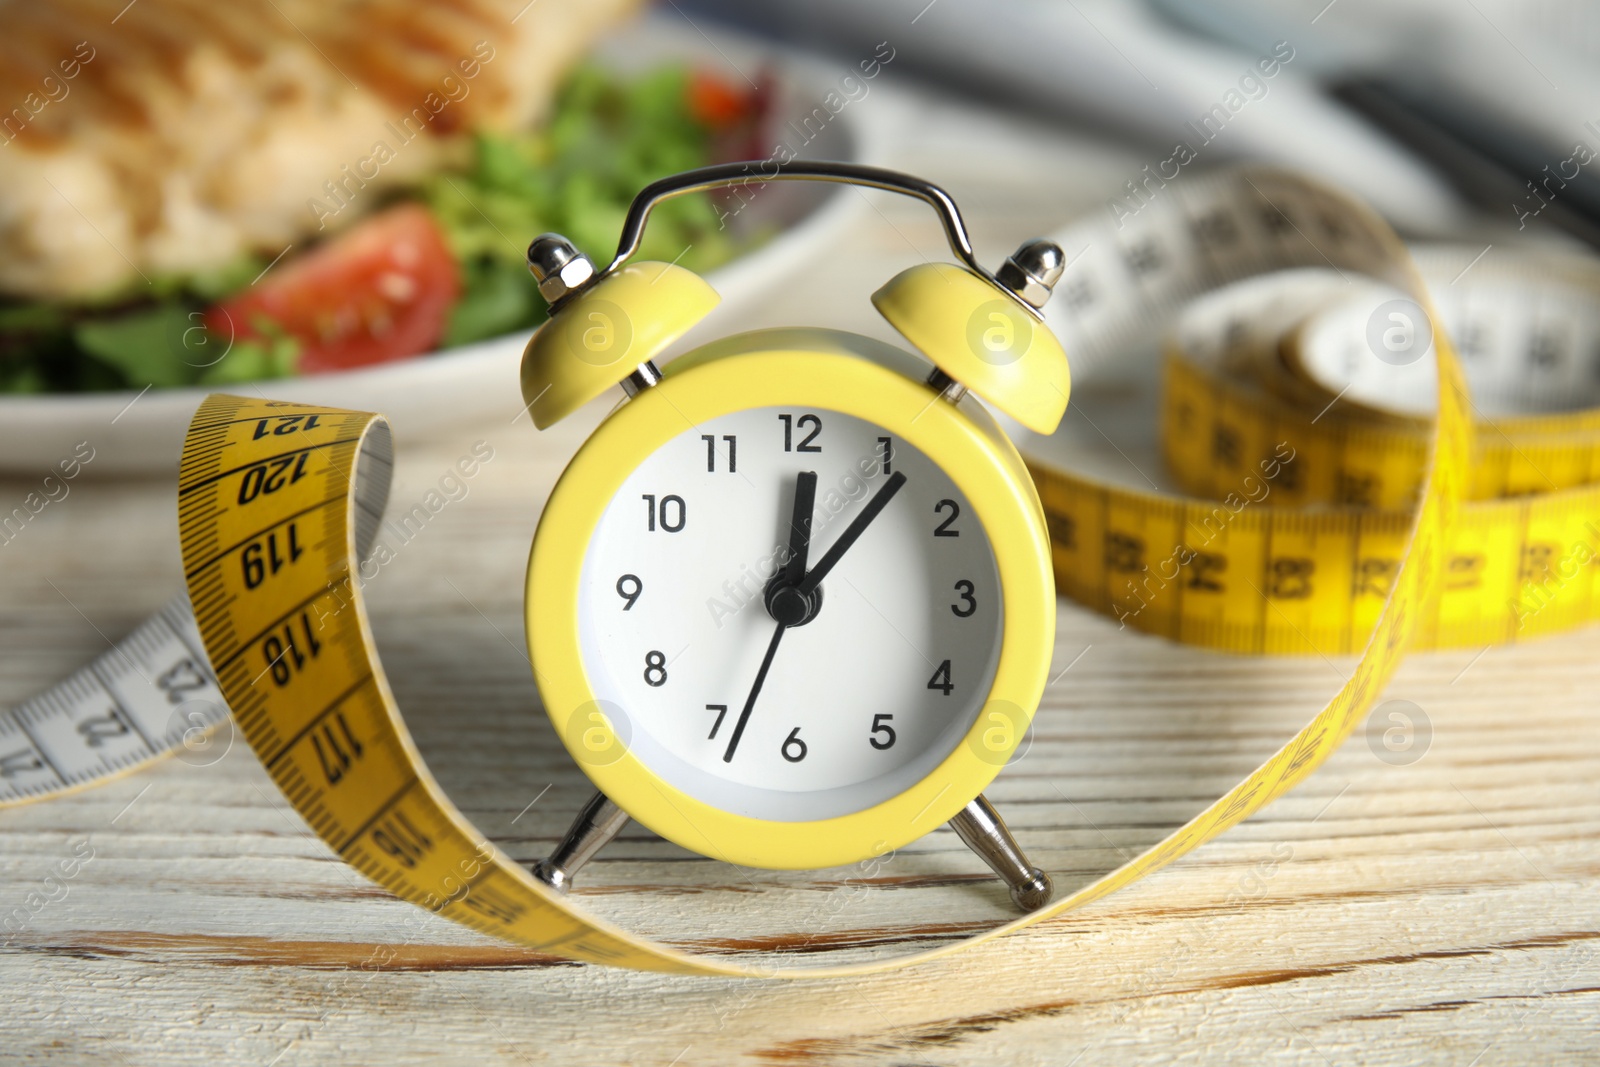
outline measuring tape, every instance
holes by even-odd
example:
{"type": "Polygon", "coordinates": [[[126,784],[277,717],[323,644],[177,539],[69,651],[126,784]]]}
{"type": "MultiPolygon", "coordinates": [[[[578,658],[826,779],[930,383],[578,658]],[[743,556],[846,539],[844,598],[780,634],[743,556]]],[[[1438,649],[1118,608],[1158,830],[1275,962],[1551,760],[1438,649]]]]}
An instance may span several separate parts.
{"type": "Polygon", "coordinates": [[[119,645],[48,692],[0,716],[0,805],[69,792],[136,768],[174,751],[188,762],[210,763],[222,753],[212,730],[229,716],[226,701],[211,675],[204,648],[186,599],[180,597],[128,635],[119,645]]]}
{"type": "MultiPolygon", "coordinates": [[[[1097,223],[1071,228],[1061,242],[1073,256],[1051,315],[1077,365],[1074,404],[1089,430],[1020,441],[1041,486],[1063,591],[1140,627],[1206,645],[1252,651],[1360,650],[1348,681],[1310,723],[1245,780],[1144,854],[1044,909],[970,939],[915,955],[843,967],[791,969],[682,952],[620,931],[542,885],[467,822],[442,793],[410,739],[383,674],[361,600],[358,564],[376,534],[388,490],[392,450],[388,425],[377,415],[226,396],[209,397],[193,419],[180,467],[180,532],[195,629],[176,605],[136,650],[129,641],[57,690],[13,712],[0,731],[21,774],[0,772],[0,803],[39,796],[124,769],[173,740],[175,726],[92,761],[69,750],[111,727],[84,728],[85,716],[114,703],[130,723],[150,724],[162,701],[181,709],[160,681],[184,652],[199,684],[183,700],[222,702],[291,804],[342,859],[400,897],[492,936],[575,959],[686,974],[805,976],[860,974],[940,956],[1079,907],[1164,866],[1255,812],[1308,775],[1346,737],[1382,689],[1409,645],[1458,640],[1472,628],[1445,609],[1453,561],[1475,545],[1454,521],[1467,493],[1513,492],[1520,483],[1509,465],[1497,482],[1468,467],[1472,406],[1445,330],[1432,329],[1427,396],[1409,396],[1410,409],[1384,410],[1383,389],[1323,350],[1360,284],[1389,286],[1431,323],[1442,322],[1406,249],[1377,217],[1340,194],[1281,171],[1253,170],[1171,186],[1124,231],[1097,223]],[[1137,456],[1117,442],[1116,405],[1158,420],[1145,366],[1116,364],[1157,322],[1180,327],[1167,355],[1164,413],[1177,484],[1194,492],[1219,491],[1228,517],[1204,546],[1194,544],[1216,501],[1161,492],[1153,435],[1137,456]],[[1214,452],[1220,453],[1277,495],[1233,507],[1227,486],[1189,448],[1197,440],[1214,452]],[[1354,479],[1374,463],[1396,481],[1367,489],[1372,508],[1353,508],[1354,479]],[[1388,560],[1377,589],[1326,581],[1330,574],[1367,574],[1367,558],[1388,560]],[[1349,427],[1383,422],[1404,453],[1349,427]],[[1298,266],[1335,274],[1347,291],[1333,290],[1327,278],[1281,274],[1298,266]],[[1225,288],[1250,276],[1265,276],[1260,292],[1225,288]],[[1165,579],[1167,546],[1185,557],[1165,579]],[[1135,575],[1147,597],[1117,585],[1135,575]],[[1129,470],[1151,484],[1129,489],[1129,470]],[[1342,607],[1337,624],[1318,615],[1342,607]],[[197,662],[196,632],[209,660],[197,662]]],[[[1485,557],[1514,542],[1526,552],[1531,526],[1483,528],[1485,557]]],[[[1506,500],[1467,507],[1517,509],[1527,502],[1506,500]]]]}
{"type": "Polygon", "coordinates": [[[1132,390],[1115,372],[1080,386],[1061,435],[1021,440],[1049,518],[1058,590],[1139,630],[1206,647],[1243,653],[1348,654],[1362,650],[1395,589],[1426,475],[1459,480],[1467,498],[1441,551],[1442,580],[1433,595],[1408,606],[1415,627],[1407,648],[1482,647],[1567,630],[1600,614],[1600,272],[1593,260],[1432,248],[1419,255],[1420,274],[1441,305],[1436,313],[1408,297],[1406,278],[1372,265],[1371,230],[1324,193],[1245,179],[1232,187],[1219,182],[1150,213],[1145,230],[1108,240],[1100,227],[1069,229],[1065,247],[1099,247],[1063,279],[1051,323],[1067,340],[1078,333],[1093,352],[1097,286],[1121,295],[1140,294],[1142,314],[1169,322],[1159,390],[1132,390]],[[1429,468],[1438,380],[1428,338],[1463,338],[1475,404],[1471,466],[1464,471],[1429,468]],[[1219,287],[1219,274],[1242,259],[1259,276],[1219,287]],[[1391,331],[1412,344],[1385,349],[1391,331]]]}

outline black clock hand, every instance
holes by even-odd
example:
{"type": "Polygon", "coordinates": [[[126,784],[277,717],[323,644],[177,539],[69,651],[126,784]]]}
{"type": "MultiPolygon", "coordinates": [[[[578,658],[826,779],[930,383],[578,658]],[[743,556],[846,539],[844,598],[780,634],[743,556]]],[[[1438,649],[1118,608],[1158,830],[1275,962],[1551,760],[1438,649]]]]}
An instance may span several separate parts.
{"type": "Polygon", "coordinates": [[[798,593],[808,598],[826,575],[883,509],[907,480],[903,473],[896,472],[860,512],[845,531],[797,586],[798,593]]]}
{"type": "MultiPolygon", "coordinates": [[[[790,524],[789,557],[786,563],[785,583],[792,586],[797,583],[805,573],[809,549],[817,476],[815,472],[805,471],[798,474],[790,524]]],[[[753,684],[730,738],[723,758],[725,762],[731,762],[764,682],[783,634],[790,624],[787,618],[777,618],[777,625],[753,684]]]]}
{"type": "Polygon", "coordinates": [[[798,475],[790,529],[789,557],[786,563],[785,580],[788,585],[798,585],[806,572],[812,524],[817,476],[815,472],[803,471],[798,475]]]}
{"type": "Polygon", "coordinates": [[[788,626],[780,620],[777,624],[765,655],[729,740],[724,756],[724,762],[731,762],[772,663],[779,644],[788,626]]]}

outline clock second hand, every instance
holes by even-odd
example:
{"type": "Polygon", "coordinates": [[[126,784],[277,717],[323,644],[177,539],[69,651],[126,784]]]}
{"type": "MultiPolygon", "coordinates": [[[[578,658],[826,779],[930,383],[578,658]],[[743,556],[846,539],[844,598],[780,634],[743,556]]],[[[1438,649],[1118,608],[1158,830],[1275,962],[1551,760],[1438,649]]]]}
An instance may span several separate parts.
{"type": "Polygon", "coordinates": [[[907,480],[903,473],[896,472],[861,511],[813,569],[805,571],[805,560],[808,553],[816,479],[815,472],[802,472],[797,483],[794,517],[791,522],[791,549],[785,576],[788,594],[780,599],[783,607],[800,609],[793,616],[779,607],[780,597],[769,598],[769,609],[777,620],[777,626],[725,751],[724,762],[731,762],[784,633],[789,627],[809,620],[811,597],[823,579],[886,506],[907,480]]]}

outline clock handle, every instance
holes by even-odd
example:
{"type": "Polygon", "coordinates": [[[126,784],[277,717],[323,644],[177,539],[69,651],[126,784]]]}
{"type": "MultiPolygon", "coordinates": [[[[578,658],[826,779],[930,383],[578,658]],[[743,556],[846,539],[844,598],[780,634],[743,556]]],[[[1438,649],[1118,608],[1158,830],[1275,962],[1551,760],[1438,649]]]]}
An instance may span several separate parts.
{"type": "Polygon", "coordinates": [[[629,816],[602,792],[596,791],[580,811],[565,835],[548,857],[538,861],[530,868],[533,876],[557,891],[566,892],[579,870],[622,830],[629,820],[629,816]]]}
{"type": "Polygon", "coordinates": [[[920,178],[885,168],[834,161],[796,160],[766,168],[771,161],[741,161],[702,167],[659,179],[638,192],[626,215],[616,256],[601,274],[609,274],[621,267],[639,248],[651,209],[662,200],[694,192],[737,185],[759,185],[769,181],[799,180],[843,183],[889,191],[916,198],[929,205],[938,214],[952,252],[969,268],[994,282],[994,276],[979,264],[960,213],[953,199],[941,187],[920,178]]]}
{"type": "Polygon", "coordinates": [[[980,794],[950,821],[950,825],[967,845],[1008,885],[1011,897],[1016,906],[1026,912],[1034,911],[1048,903],[1053,893],[1053,884],[1048,875],[1030,863],[999,814],[990,802],[980,794]]]}

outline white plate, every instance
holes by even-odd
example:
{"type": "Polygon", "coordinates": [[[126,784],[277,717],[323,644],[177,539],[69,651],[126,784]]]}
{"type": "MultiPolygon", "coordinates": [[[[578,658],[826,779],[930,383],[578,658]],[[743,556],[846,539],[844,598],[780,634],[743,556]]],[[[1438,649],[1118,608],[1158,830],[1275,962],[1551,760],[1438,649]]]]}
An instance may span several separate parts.
{"type": "MultiPolygon", "coordinates": [[[[206,394],[221,391],[385,413],[401,439],[519,409],[518,365],[527,330],[437,354],[359,371],[222,387],[30,396],[0,395],[0,471],[43,474],[87,441],[95,453],[86,475],[175,471],[187,422],[206,394]]],[[[686,61],[736,80],[768,68],[774,75],[777,89],[773,115],[776,128],[814,113],[849,69],[732,34],[713,32],[706,37],[679,18],[656,14],[624,27],[596,50],[600,62],[623,71],[643,69],[673,60],[686,61]]],[[[749,225],[782,229],[773,239],[706,275],[727,306],[750,303],[845,229],[866,201],[833,184],[787,183],[766,188],[738,217],[749,225]]],[[[801,156],[871,163],[882,161],[900,107],[887,87],[873,85],[873,107],[843,107],[800,152],[801,156]]]]}

